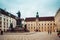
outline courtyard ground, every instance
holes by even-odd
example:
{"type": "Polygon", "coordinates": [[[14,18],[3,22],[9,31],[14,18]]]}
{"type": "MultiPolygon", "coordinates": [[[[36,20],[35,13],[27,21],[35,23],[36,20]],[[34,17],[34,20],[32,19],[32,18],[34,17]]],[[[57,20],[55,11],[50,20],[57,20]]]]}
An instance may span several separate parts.
{"type": "Polygon", "coordinates": [[[58,37],[56,32],[53,32],[51,35],[46,32],[32,32],[28,33],[5,33],[4,35],[0,35],[0,40],[60,40],[60,38],[58,37]]]}

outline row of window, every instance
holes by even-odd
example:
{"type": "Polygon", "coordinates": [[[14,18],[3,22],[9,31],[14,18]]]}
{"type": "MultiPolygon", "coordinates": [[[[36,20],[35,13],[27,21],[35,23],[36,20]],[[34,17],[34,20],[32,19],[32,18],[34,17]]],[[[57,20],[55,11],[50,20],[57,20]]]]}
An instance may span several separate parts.
{"type": "MultiPolygon", "coordinates": [[[[8,27],[8,19],[6,20],[4,17],[4,28],[6,28],[5,25],[7,24],[7,29],[8,27]],[[7,22],[6,24],[5,19],[7,22]]],[[[11,19],[10,22],[11,24],[11,19]]]]}
{"type": "MultiPolygon", "coordinates": [[[[55,25],[55,23],[51,24],[53,23],[49,24],[51,23],[47,24],[38,24],[39,26],[42,25],[55,25]]],[[[33,24],[27,24],[27,26],[32,26],[33,24]]],[[[35,25],[36,24],[34,24],[34,25],[35,25]]]]}
{"type": "Polygon", "coordinates": [[[34,29],[32,30],[37,30],[44,31],[42,30],[46,31],[50,30],[49,29],[54,30],[54,28],[52,29],[52,27],[46,27],[48,28],[44,27],[40,27],[42,28],[38,27],[39,28],[34,27],[28,27],[29,31],[30,30],[34,29]]]}
{"type": "MultiPolygon", "coordinates": [[[[4,22],[6,20],[4,17],[4,22]]],[[[8,23],[8,18],[7,21],[8,23]]],[[[10,21],[11,23],[11,20],[10,21]]]]}
{"type": "MultiPolygon", "coordinates": [[[[42,29],[47,27],[28,27],[28,29],[34,29],[38,28],[38,29],[42,28],[42,29]]],[[[48,29],[51,28],[53,27],[48,27],[48,29]]]]}
{"type": "MultiPolygon", "coordinates": [[[[9,20],[9,22],[8,22],[8,19],[7,20],[4,18],[4,22],[3,24],[5,29],[5,25],[7,25],[7,28],[8,28],[8,24],[11,23],[11,20],[9,20]],[[6,22],[7,21],[7,22],[6,22]]],[[[15,21],[14,24],[15,24],[15,21]]],[[[12,22],[13,23],[13,22],[12,22]]]]}

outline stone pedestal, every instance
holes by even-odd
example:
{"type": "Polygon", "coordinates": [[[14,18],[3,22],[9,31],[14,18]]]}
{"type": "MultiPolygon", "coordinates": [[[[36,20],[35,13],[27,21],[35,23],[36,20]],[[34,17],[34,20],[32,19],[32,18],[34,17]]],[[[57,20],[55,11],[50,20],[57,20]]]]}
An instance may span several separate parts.
{"type": "Polygon", "coordinates": [[[21,24],[22,20],[19,18],[16,19],[17,23],[17,26],[16,27],[22,28],[22,22],[21,24]]]}
{"type": "Polygon", "coordinates": [[[15,32],[19,32],[23,31],[22,22],[21,24],[22,20],[20,18],[16,18],[16,22],[17,20],[16,24],[17,24],[15,28],[14,29],[15,32]]]}

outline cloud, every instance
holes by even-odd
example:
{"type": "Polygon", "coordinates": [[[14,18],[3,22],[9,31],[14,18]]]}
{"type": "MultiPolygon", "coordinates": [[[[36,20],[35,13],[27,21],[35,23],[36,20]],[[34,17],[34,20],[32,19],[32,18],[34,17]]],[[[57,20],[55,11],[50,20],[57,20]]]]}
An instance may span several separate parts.
{"type": "Polygon", "coordinates": [[[16,14],[20,9],[21,15],[23,18],[28,17],[35,17],[37,11],[38,11],[40,16],[54,16],[55,14],[55,13],[60,6],[60,0],[1,0],[0,3],[0,7],[4,9],[5,7],[7,11],[12,13],[12,14],[16,15],[16,14]]]}

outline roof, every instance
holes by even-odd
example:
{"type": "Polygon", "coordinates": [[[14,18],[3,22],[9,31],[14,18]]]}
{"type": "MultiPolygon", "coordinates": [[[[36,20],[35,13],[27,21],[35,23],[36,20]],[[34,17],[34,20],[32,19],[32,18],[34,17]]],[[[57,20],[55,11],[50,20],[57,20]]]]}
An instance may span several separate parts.
{"type": "Polygon", "coordinates": [[[0,8],[0,13],[10,17],[13,18],[17,20],[22,20],[23,21],[25,19],[21,18],[17,19],[18,17],[4,10],[0,8]]]}
{"type": "Polygon", "coordinates": [[[0,8],[0,13],[13,18],[15,19],[16,16],[0,8]]]}
{"type": "MultiPolygon", "coordinates": [[[[38,20],[41,21],[54,21],[54,17],[39,17],[38,20]]],[[[31,21],[36,21],[37,18],[35,17],[30,17],[25,19],[26,22],[31,21]]]]}
{"type": "Polygon", "coordinates": [[[39,21],[54,21],[54,17],[39,17],[39,21]]]}
{"type": "Polygon", "coordinates": [[[26,18],[25,21],[35,21],[37,19],[34,17],[30,17],[32,18],[26,18]]]}

